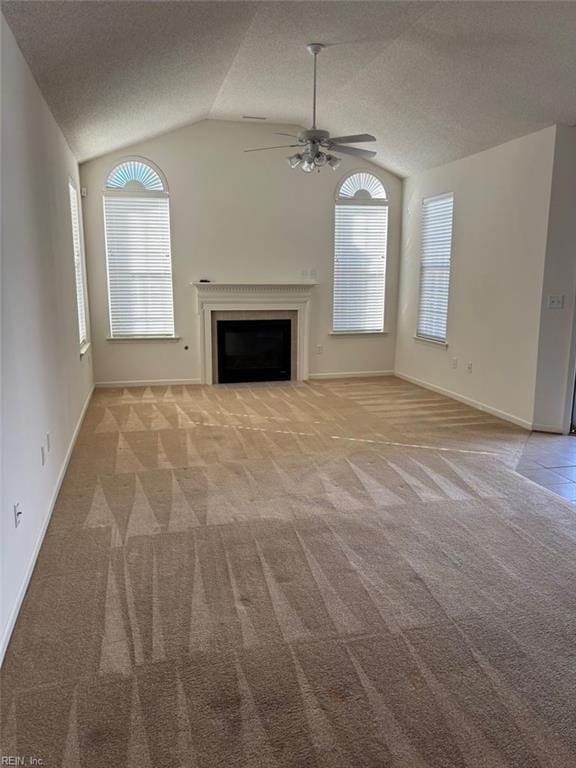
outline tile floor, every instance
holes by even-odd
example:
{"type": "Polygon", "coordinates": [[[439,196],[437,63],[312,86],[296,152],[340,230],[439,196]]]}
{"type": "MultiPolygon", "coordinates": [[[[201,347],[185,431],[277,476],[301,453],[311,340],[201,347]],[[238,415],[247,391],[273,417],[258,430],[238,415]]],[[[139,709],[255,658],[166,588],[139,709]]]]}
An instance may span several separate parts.
{"type": "Polygon", "coordinates": [[[529,438],[516,468],[517,472],[555,493],[576,505],[576,435],[554,435],[539,433],[532,433],[529,438]]]}

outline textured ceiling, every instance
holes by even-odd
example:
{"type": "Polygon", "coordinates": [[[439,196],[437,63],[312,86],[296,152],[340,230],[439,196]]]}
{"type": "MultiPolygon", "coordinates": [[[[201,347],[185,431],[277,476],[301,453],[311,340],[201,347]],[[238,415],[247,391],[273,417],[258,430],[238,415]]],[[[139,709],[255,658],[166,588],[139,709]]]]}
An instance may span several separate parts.
{"type": "Polygon", "coordinates": [[[307,126],[310,122],[311,60],[304,47],[307,42],[320,41],[329,45],[319,59],[319,125],[335,135],[369,131],[378,137],[376,162],[402,175],[461,157],[554,123],[576,124],[576,2],[331,2],[212,2],[49,0],[7,0],[2,9],[75,155],[82,161],[205,117],[238,120],[244,115],[262,115],[274,122],[307,126]]]}

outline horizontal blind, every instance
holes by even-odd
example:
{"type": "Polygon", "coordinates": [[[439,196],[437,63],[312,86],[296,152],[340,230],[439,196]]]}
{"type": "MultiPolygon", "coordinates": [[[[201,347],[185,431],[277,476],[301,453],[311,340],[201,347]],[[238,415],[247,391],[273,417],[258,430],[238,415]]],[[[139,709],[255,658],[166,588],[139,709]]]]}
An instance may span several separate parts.
{"type": "Polygon", "coordinates": [[[75,187],[69,183],[69,193],[73,242],[73,251],[75,275],[78,326],[79,330],[79,340],[80,346],[86,345],[88,339],[87,330],[85,284],[81,243],[78,196],[75,187]]]}
{"type": "Polygon", "coordinates": [[[164,197],[127,197],[105,196],[104,201],[111,332],[112,337],[141,336],[174,336],[173,292],[169,215],[169,200],[164,197]]]}
{"type": "Polygon", "coordinates": [[[422,242],[417,335],[424,338],[445,342],[447,337],[447,321],[451,261],[453,218],[453,193],[423,199],[422,213],[422,242]]]}
{"type": "Polygon", "coordinates": [[[382,331],[384,327],[384,306],[388,209],[386,205],[337,204],[335,215],[335,245],[333,327],[334,332],[368,332],[382,331]]]}

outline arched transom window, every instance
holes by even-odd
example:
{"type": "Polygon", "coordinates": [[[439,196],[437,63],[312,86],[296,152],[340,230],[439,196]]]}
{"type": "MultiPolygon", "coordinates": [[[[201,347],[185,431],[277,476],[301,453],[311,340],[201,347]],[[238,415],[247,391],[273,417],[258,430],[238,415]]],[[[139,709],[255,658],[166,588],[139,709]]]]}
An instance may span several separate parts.
{"type": "Polygon", "coordinates": [[[162,173],[149,162],[139,158],[127,158],[115,166],[107,177],[104,193],[104,210],[110,322],[110,334],[112,338],[157,337],[173,337],[175,333],[174,322],[169,200],[167,185],[162,173]]]}
{"type": "Polygon", "coordinates": [[[341,183],[339,191],[338,197],[346,199],[366,200],[370,199],[375,200],[386,200],[386,193],[383,184],[377,177],[370,173],[366,172],[359,172],[349,176],[341,183]]]}
{"type": "Polygon", "coordinates": [[[338,333],[371,333],[384,331],[384,310],[388,217],[388,201],[383,183],[373,174],[368,172],[357,172],[346,177],[337,190],[335,209],[334,290],[333,303],[333,332],[338,333]]]}
{"type": "Polygon", "coordinates": [[[147,191],[166,191],[165,184],[162,180],[158,171],[145,162],[139,159],[131,159],[120,163],[113,168],[108,177],[106,184],[106,189],[127,189],[147,191]]]}

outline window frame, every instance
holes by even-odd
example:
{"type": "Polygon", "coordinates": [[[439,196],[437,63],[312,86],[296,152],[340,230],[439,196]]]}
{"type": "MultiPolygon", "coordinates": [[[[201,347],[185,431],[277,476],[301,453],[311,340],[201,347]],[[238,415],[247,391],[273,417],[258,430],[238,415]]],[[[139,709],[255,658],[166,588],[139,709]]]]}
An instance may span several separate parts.
{"type": "Polygon", "coordinates": [[[131,155],[118,158],[106,171],[102,197],[102,208],[104,239],[108,309],[108,341],[174,341],[179,339],[176,330],[174,263],[172,244],[172,223],[169,186],[165,174],[154,162],[142,156],[131,155]],[[106,216],[106,198],[120,198],[166,199],[168,206],[168,233],[170,248],[171,289],[172,303],[172,321],[173,330],[172,334],[114,334],[112,320],[112,307],[110,285],[110,267],[108,255],[108,238],[106,216]],[[163,186],[163,190],[130,189],[125,186],[120,188],[107,188],[108,179],[117,167],[129,161],[139,162],[151,168],[159,177],[163,186]]]}
{"type": "Polygon", "coordinates": [[[346,172],[340,179],[337,185],[333,202],[332,281],[331,328],[330,336],[372,335],[387,335],[387,305],[388,275],[389,261],[388,257],[390,234],[390,198],[384,180],[372,169],[358,168],[346,172]],[[338,206],[362,207],[371,206],[386,209],[386,231],[383,280],[384,278],[382,325],[382,329],[378,330],[349,329],[345,330],[338,330],[334,329],[335,307],[336,265],[336,230],[337,224],[336,219],[338,206]],[[382,186],[385,198],[374,198],[370,196],[360,198],[352,197],[341,197],[340,192],[346,181],[357,174],[367,174],[374,177],[382,186]]]}
{"type": "Polygon", "coordinates": [[[414,339],[418,341],[446,348],[448,347],[451,289],[454,248],[454,223],[455,193],[452,191],[444,191],[446,192],[436,193],[422,197],[420,209],[420,253],[418,279],[418,292],[416,308],[416,327],[414,339]],[[452,202],[451,219],[450,246],[448,262],[447,300],[446,304],[445,325],[445,334],[443,338],[423,334],[419,332],[422,294],[422,277],[424,269],[423,263],[424,249],[424,206],[427,201],[440,199],[441,198],[451,198],[452,202]]]}
{"type": "Polygon", "coordinates": [[[90,327],[87,280],[81,204],[81,195],[76,182],[72,177],[68,177],[68,199],[69,203],[74,269],[77,322],[80,356],[84,355],[90,346],[90,327]],[[76,256],[76,246],[74,234],[73,207],[72,191],[75,196],[75,211],[77,219],[79,256],[77,261],[76,256]],[[83,339],[80,317],[80,303],[83,307],[84,331],[83,339]],[[78,286],[80,282],[82,292],[82,296],[78,297],[78,286]],[[78,276],[77,262],[80,272],[78,276]]]}

